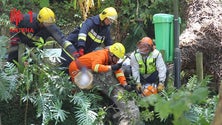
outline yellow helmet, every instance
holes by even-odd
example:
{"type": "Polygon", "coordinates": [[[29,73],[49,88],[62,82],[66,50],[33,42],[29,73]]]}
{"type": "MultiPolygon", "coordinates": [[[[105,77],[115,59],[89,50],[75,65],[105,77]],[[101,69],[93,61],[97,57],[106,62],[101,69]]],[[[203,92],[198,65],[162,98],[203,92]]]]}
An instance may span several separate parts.
{"type": "Polygon", "coordinates": [[[109,49],[111,53],[115,55],[116,57],[120,58],[124,58],[125,52],[125,46],[124,48],[123,44],[119,43],[113,43],[115,44],[111,45],[109,49]]]}
{"type": "Polygon", "coordinates": [[[53,11],[49,8],[45,7],[43,7],[39,12],[37,18],[40,23],[55,23],[55,15],[53,11]]]}
{"type": "Polygon", "coordinates": [[[102,21],[106,18],[108,18],[112,20],[117,21],[118,14],[117,13],[116,9],[112,7],[107,7],[109,8],[105,8],[99,15],[101,21],[102,19],[102,21]]]}

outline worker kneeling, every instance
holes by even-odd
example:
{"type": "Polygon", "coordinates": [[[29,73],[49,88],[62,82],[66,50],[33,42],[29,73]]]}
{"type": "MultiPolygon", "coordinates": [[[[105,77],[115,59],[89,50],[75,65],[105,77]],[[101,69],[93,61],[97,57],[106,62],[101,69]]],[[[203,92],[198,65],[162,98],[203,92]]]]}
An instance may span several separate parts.
{"type": "Polygon", "coordinates": [[[164,84],[165,82],[167,69],[164,61],[160,52],[156,49],[154,44],[151,38],[147,37],[143,37],[137,44],[137,50],[132,53],[130,57],[131,58],[130,63],[132,70],[132,74],[133,78],[136,82],[136,87],[137,91],[141,92],[144,96],[148,96],[152,94],[156,94],[158,92],[162,91],[164,88],[164,84]]]}

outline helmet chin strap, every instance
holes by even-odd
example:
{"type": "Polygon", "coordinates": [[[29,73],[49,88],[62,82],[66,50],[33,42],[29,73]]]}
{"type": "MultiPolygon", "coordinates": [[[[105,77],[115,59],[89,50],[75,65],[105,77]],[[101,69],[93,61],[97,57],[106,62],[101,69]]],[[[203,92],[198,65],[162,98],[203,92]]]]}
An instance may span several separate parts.
{"type": "Polygon", "coordinates": [[[140,54],[146,56],[144,55],[148,55],[148,52],[144,53],[145,52],[139,52],[140,54]]]}
{"type": "Polygon", "coordinates": [[[111,53],[109,53],[110,59],[110,64],[115,64],[113,59],[114,57],[115,56],[111,53]]]}
{"type": "Polygon", "coordinates": [[[101,26],[104,26],[105,24],[104,20],[101,21],[101,26]]]}

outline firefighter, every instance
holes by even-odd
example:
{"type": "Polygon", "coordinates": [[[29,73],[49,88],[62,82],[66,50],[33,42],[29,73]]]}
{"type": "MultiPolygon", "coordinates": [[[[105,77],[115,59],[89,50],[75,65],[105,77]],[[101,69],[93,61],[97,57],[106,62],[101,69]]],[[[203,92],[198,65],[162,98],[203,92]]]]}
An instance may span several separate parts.
{"type": "MultiPolygon", "coordinates": [[[[59,43],[59,45],[63,47],[69,54],[69,55],[73,56],[76,51],[75,47],[72,44],[72,43],[66,40],[65,37],[58,27],[56,26],[55,21],[56,21],[54,12],[49,8],[45,7],[43,7],[39,12],[38,14],[34,13],[32,15],[28,14],[23,14],[23,18],[19,24],[15,27],[13,27],[11,31],[12,31],[12,36],[13,36],[10,42],[10,47],[9,51],[8,60],[9,62],[13,62],[13,60],[18,61],[18,43],[22,43],[28,46],[29,47],[36,47],[34,43],[35,42],[45,42],[47,38],[52,37],[59,43]],[[22,29],[29,29],[26,31],[20,29],[22,29]],[[17,29],[18,30],[13,30],[13,29],[17,29]],[[13,31],[17,31],[15,32],[13,32],[13,31]]],[[[17,22],[12,22],[15,23],[17,22]]]]}
{"type": "MultiPolygon", "coordinates": [[[[109,46],[113,44],[113,40],[111,39],[110,32],[110,25],[113,23],[117,21],[118,14],[117,13],[116,9],[112,7],[107,7],[109,8],[105,8],[100,14],[90,17],[80,24],[80,26],[76,28],[67,36],[67,40],[71,41],[73,44],[78,50],[79,51],[75,54],[78,56],[81,56],[88,53],[93,51],[99,47],[100,47],[103,43],[105,47],[109,46]]],[[[72,60],[72,59],[68,57],[64,51],[62,53],[62,57],[66,59],[63,63],[64,66],[68,66],[72,60]]]]}
{"type": "Polygon", "coordinates": [[[136,88],[139,92],[140,90],[144,96],[148,96],[152,94],[156,94],[158,92],[162,91],[164,88],[164,84],[165,82],[167,69],[161,53],[156,49],[153,42],[151,38],[147,37],[143,37],[137,44],[137,50],[132,53],[130,57],[131,57],[130,63],[132,70],[132,74],[133,78],[136,82],[136,88]]]}
{"type": "Polygon", "coordinates": [[[119,59],[124,57],[125,51],[125,47],[120,43],[115,43],[108,48],[91,52],[80,57],[79,57],[77,61],[72,61],[69,66],[69,73],[71,77],[71,80],[74,81],[75,77],[81,69],[83,67],[87,67],[85,68],[92,70],[93,72],[104,73],[102,72],[114,71],[119,82],[124,88],[129,89],[130,86],[128,85],[127,84],[126,79],[121,69],[122,63],[117,63],[119,59]]]}
{"type": "MultiPolygon", "coordinates": [[[[119,59],[124,57],[125,51],[125,47],[120,43],[115,43],[108,48],[107,48],[91,52],[80,57],[75,61],[71,61],[69,68],[69,73],[71,77],[72,81],[76,81],[76,77],[78,77],[80,72],[80,75],[83,75],[81,69],[81,68],[85,66],[88,70],[93,70],[91,71],[96,72],[95,76],[99,75],[103,76],[105,72],[108,75],[105,77],[109,76],[111,77],[112,71],[114,71],[118,81],[122,87],[114,85],[115,81],[106,81],[99,83],[95,82],[103,93],[107,95],[115,104],[119,110],[117,117],[120,117],[119,123],[120,125],[125,124],[133,125],[134,124],[136,125],[139,120],[139,109],[135,103],[134,100],[128,100],[127,102],[123,101],[120,101],[118,98],[119,93],[124,93],[126,88],[127,91],[131,87],[127,84],[126,79],[121,69],[122,63],[117,63],[119,59]],[[113,87],[112,92],[111,90],[111,94],[108,88],[113,87]],[[97,74],[97,73],[101,73],[102,74],[97,74]]],[[[89,85],[90,89],[91,85],[89,85]]],[[[87,80],[90,81],[92,80],[87,80]]]]}

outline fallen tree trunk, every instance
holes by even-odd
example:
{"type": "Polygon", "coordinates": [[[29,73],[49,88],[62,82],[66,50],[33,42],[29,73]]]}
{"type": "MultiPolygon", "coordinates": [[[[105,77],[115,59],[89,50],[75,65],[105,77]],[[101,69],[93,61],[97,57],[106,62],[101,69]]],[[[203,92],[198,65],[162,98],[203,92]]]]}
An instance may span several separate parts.
{"type": "Polygon", "coordinates": [[[188,6],[188,15],[187,26],[180,36],[180,44],[181,53],[182,65],[181,69],[188,71],[186,70],[193,71],[193,74],[196,68],[195,63],[195,55],[198,51],[203,53],[203,59],[204,75],[211,75],[213,76],[213,80],[211,85],[210,86],[214,89],[218,90],[220,81],[222,78],[222,7],[222,3],[218,0],[193,0],[188,6]]]}
{"type": "Polygon", "coordinates": [[[126,102],[122,100],[118,100],[118,97],[119,93],[124,93],[124,88],[120,86],[113,72],[109,71],[111,72],[105,73],[93,73],[94,78],[93,83],[95,85],[99,87],[103,93],[107,95],[115,104],[119,110],[119,113],[116,113],[120,115],[119,117],[119,121],[118,125],[135,125],[139,122],[139,118],[140,112],[138,107],[135,103],[134,100],[129,100],[126,102]]]}

